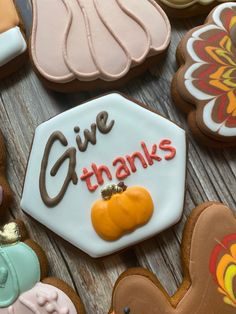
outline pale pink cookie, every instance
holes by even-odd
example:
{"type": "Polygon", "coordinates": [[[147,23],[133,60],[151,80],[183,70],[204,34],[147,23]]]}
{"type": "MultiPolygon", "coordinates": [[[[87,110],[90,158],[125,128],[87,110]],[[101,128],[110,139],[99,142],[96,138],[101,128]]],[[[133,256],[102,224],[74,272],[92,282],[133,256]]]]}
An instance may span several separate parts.
{"type": "Polygon", "coordinates": [[[57,288],[47,284],[41,283],[37,283],[32,289],[22,294],[17,300],[14,304],[7,308],[0,309],[0,314],[30,314],[34,313],[39,314],[37,313],[44,314],[54,313],[61,314],[76,314],[78,313],[74,305],[69,298],[64,292],[57,288]]]}
{"type": "Polygon", "coordinates": [[[153,63],[168,47],[170,40],[170,24],[163,10],[158,6],[154,0],[140,0],[136,2],[128,0],[50,0],[33,0],[33,25],[31,39],[31,55],[33,64],[42,81],[49,87],[62,91],[99,88],[100,87],[113,88],[117,85],[147,69],[149,65],[149,61],[153,63]]]}

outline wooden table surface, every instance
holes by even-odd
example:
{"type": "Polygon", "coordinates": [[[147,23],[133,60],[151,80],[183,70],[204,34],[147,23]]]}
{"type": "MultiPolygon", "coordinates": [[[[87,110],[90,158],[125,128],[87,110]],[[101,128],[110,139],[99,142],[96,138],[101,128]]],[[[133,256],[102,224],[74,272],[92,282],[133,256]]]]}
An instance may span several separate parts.
{"type": "MultiPolygon", "coordinates": [[[[7,140],[8,164],[8,174],[12,188],[15,194],[15,202],[10,212],[10,218],[21,218],[26,224],[33,239],[37,241],[46,251],[50,264],[50,275],[57,276],[69,283],[80,295],[85,305],[88,314],[107,314],[110,305],[112,289],[115,281],[120,274],[129,267],[142,266],[154,272],[167,290],[169,294],[173,294],[181,283],[182,275],[180,256],[180,246],[183,228],[188,215],[194,207],[204,201],[211,200],[220,200],[236,210],[236,155],[234,149],[217,151],[199,146],[189,133],[189,151],[187,169],[187,188],[183,219],[173,228],[123,253],[113,256],[98,260],[94,260],[63,241],[22,212],[19,205],[26,166],[31,143],[35,128],[43,121],[92,97],[99,93],[85,93],[62,95],[44,89],[28,63],[22,70],[11,77],[0,83],[0,126],[7,140]]],[[[182,20],[171,20],[172,28],[172,40],[166,60],[159,66],[152,69],[151,73],[147,73],[133,81],[120,91],[137,99],[158,110],[161,114],[179,124],[187,130],[186,119],[173,105],[170,96],[170,85],[172,76],[177,68],[175,60],[175,50],[180,39],[187,30],[202,23],[205,17],[182,20]]],[[[29,36],[31,22],[31,9],[30,0],[17,0],[29,36]]]]}

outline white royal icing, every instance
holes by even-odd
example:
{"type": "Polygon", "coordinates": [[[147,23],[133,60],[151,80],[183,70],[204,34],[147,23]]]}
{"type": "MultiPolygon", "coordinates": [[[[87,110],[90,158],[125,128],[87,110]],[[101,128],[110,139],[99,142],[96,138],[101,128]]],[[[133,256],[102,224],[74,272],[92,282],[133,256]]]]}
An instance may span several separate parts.
{"type": "Polygon", "coordinates": [[[215,103],[215,99],[213,99],[204,107],[203,112],[203,120],[204,122],[212,131],[217,133],[221,135],[222,136],[231,137],[229,136],[234,136],[236,135],[236,131],[235,128],[227,128],[229,127],[225,126],[225,122],[221,123],[217,123],[212,120],[212,114],[215,103]]]}
{"type": "Polygon", "coordinates": [[[185,131],[175,124],[151,111],[147,110],[118,94],[109,94],[65,112],[40,125],[36,130],[28,165],[21,203],[22,209],[53,231],[93,257],[99,257],[113,253],[128,246],[133,245],[158,233],[176,223],[182,215],[185,187],[186,163],[186,140],[185,131]],[[90,217],[92,204],[100,198],[101,188],[109,184],[118,182],[112,162],[116,157],[130,155],[135,152],[142,152],[140,143],[144,141],[149,149],[155,144],[159,145],[163,139],[169,139],[176,150],[176,156],[169,161],[164,158],[168,153],[158,149],[158,155],[163,158],[161,162],[155,161],[153,165],[144,169],[139,161],[136,162],[137,170],[124,180],[125,184],[129,186],[139,185],[145,187],[150,193],[154,202],[154,215],[146,225],[123,237],[116,241],[108,242],[100,238],[93,228],[90,217]],[[65,148],[58,142],[53,145],[49,159],[46,178],[46,186],[51,197],[56,196],[61,187],[68,169],[68,161],[64,163],[55,177],[50,177],[50,170],[63,153],[70,147],[76,147],[74,127],[79,125],[82,135],[85,128],[90,129],[90,125],[96,121],[96,115],[105,110],[108,114],[108,122],[115,120],[113,128],[108,134],[97,133],[97,141],[96,145],[89,144],[86,152],[80,152],[77,147],[76,153],[77,164],[75,169],[79,178],[84,167],[91,169],[92,161],[98,165],[106,165],[114,176],[110,182],[104,174],[105,183],[94,192],[89,191],[84,181],[79,180],[77,185],[70,184],[66,194],[62,200],[57,206],[50,208],[46,206],[41,197],[39,186],[40,167],[47,141],[53,132],[60,131],[66,136],[69,145],[65,148]]]}
{"type": "Polygon", "coordinates": [[[14,59],[16,57],[22,54],[27,48],[26,42],[21,32],[19,27],[15,27],[13,28],[12,28],[7,31],[0,34],[0,66],[2,66],[6,64],[10,61],[14,59]]]}
{"type": "Polygon", "coordinates": [[[205,6],[212,4],[214,2],[222,3],[223,2],[227,2],[227,0],[159,0],[163,3],[168,6],[172,8],[183,9],[187,8],[195,4],[199,4],[205,6]]]}
{"type": "Polygon", "coordinates": [[[226,8],[236,7],[236,3],[226,3],[218,6],[213,12],[212,17],[214,24],[207,25],[193,32],[191,36],[188,40],[186,46],[188,53],[194,62],[186,71],[184,77],[185,81],[184,82],[186,88],[190,94],[198,100],[202,101],[203,100],[209,101],[206,105],[203,110],[203,122],[211,131],[216,132],[220,135],[225,137],[236,136],[236,128],[229,128],[223,123],[217,123],[212,120],[212,114],[214,106],[216,100],[216,96],[205,93],[197,88],[193,83],[194,79],[193,73],[194,73],[203,65],[207,63],[200,58],[196,53],[193,47],[194,47],[195,42],[201,40],[201,35],[208,31],[216,29],[223,30],[225,31],[225,29],[220,18],[221,12],[226,8]]]}

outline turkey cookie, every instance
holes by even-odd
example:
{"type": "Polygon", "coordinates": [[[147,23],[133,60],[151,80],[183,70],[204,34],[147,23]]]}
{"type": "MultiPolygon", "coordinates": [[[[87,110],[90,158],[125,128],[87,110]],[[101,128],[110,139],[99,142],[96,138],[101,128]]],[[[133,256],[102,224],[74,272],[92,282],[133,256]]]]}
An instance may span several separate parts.
{"type": "Polygon", "coordinates": [[[112,305],[109,314],[141,314],[145,313],[156,314],[162,313],[175,314],[186,314],[193,313],[204,314],[208,313],[221,314],[234,314],[236,307],[236,288],[235,284],[236,274],[236,221],[234,215],[230,209],[222,204],[218,203],[205,203],[196,208],[190,217],[186,226],[182,243],[182,254],[184,273],[184,279],[182,284],[174,296],[170,297],[153,274],[148,271],[141,268],[131,269],[126,272],[118,279],[113,292],[112,305]],[[210,229],[209,226],[215,226],[210,229]]]}
{"type": "Polygon", "coordinates": [[[45,278],[47,271],[47,260],[45,255],[41,248],[36,243],[31,240],[27,239],[27,233],[22,222],[18,221],[6,224],[0,232],[0,313],[3,314],[46,314],[50,313],[67,314],[84,314],[84,308],[77,294],[65,283],[55,278],[45,278]]]}
{"type": "Polygon", "coordinates": [[[44,0],[33,0],[33,25],[31,39],[31,57],[36,72],[47,87],[62,92],[97,89],[113,89],[125,83],[130,79],[142,73],[149,67],[156,64],[167,48],[170,41],[170,25],[167,17],[164,12],[154,0],[141,0],[137,1],[123,0],[44,0]]]}
{"type": "Polygon", "coordinates": [[[173,80],[172,87],[172,92],[173,100],[178,107],[188,114],[188,121],[193,133],[199,141],[208,145],[219,147],[232,146],[236,146],[236,82],[235,78],[236,70],[236,3],[226,3],[218,6],[209,16],[205,24],[192,30],[184,37],[179,46],[177,52],[177,58],[181,66],[173,80]]]}
{"type": "Polygon", "coordinates": [[[119,94],[113,93],[95,99],[63,113],[40,125],[36,130],[28,163],[21,203],[23,210],[56,233],[94,258],[111,254],[148,238],[175,224],[180,218],[182,214],[185,190],[186,156],[186,139],[184,130],[173,123],[141,105],[119,94]]]}
{"type": "Polygon", "coordinates": [[[0,217],[3,215],[11,202],[12,198],[12,192],[9,186],[8,182],[6,178],[6,166],[7,168],[6,161],[6,148],[4,143],[4,139],[2,134],[0,130],[0,217]]]}
{"type": "Polygon", "coordinates": [[[182,18],[186,18],[191,16],[195,16],[207,13],[217,5],[221,3],[227,2],[231,2],[230,1],[224,0],[157,0],[157,1],[163,8],[167,14],[173,17],[182,18]]]}
{"type": "Polygon", "coordinates": [[[19,69],[23,64],[26,58],[26,54],[27,46],[22,29],[22,23],[19,16],[14,4],[14,0],[0,0],[0,79],[1,79],[11,74],[19,69]]]}

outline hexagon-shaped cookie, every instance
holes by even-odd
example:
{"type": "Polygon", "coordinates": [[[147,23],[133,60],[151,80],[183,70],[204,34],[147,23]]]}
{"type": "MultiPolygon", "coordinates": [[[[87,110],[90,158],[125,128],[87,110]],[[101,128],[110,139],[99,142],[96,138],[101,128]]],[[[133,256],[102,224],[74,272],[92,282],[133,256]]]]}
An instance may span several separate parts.
{"type": "Polygon", "coordinates": [[[119,94],[114,93],[97,98],[63,113],[41,124],[36,130],[30,155],[25,180],[21,204],[23,210],[63,238],[93,257],[99,257],[108,255],[151,237],[176,223],[181,218],[184,202],[186,167],[186,140],[185,131],[173,123],[149,109],[119,94]],[[96,232],[91,221],[91,208],[95,201],[101,198],[101,190],[108,185],[122,181],[128,186],[142,186],[151,194],[154,206],[153,214],[150,220],[142,226],[113,241],[107,241],[101,238],[96,232]]]}

